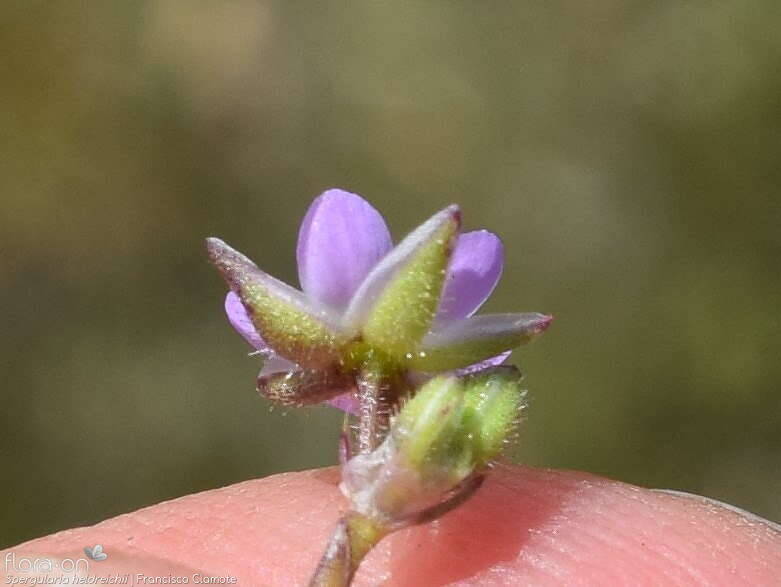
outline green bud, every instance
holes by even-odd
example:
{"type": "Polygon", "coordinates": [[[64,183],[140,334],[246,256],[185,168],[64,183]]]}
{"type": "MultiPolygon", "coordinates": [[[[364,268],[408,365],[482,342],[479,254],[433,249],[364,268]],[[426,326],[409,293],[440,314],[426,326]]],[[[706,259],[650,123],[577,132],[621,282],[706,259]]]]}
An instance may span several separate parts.
{"type": "Polygon", "coordinates": [[[460,453],[462,443],[459,438],[464,420],[464,390],[461,380],[454,376],[440,376],[429,381],[404,406],[395,420],[391,431],[398,449],[411,467],[421,469],[441,464],[448,468],[454,455],[458,460],[459,454],[452,455],[453,450],[460,453]]]}
{"type": "Polygon", "coordinates": [[[465,428],[470,430],[474,463],[476,467],[485,465],[499,454],[516,430],[525,399],[525,393],[520,387],[522,376],[518,370],[511,366],[503,366],[482,371],[466,377],[464,381],[465,394],[464,399],[465,408],[464,412],[465,428]]]}
{"type": "Polygon", "coordinates": [[[348,462],[343,469],[343,490],[350,499],[355,511],[388,524],[401,524],[436,506],[461,484],[471,478],[496,457],[514,432],[518,422],[524,394],[520,387],[521,375],[515,367],[505,366],[486,370],[466,377],[440,376],[430,380],[403,407],[392,423],[391,430],[383,443],[372,453],[359,455],[348,462]]]}

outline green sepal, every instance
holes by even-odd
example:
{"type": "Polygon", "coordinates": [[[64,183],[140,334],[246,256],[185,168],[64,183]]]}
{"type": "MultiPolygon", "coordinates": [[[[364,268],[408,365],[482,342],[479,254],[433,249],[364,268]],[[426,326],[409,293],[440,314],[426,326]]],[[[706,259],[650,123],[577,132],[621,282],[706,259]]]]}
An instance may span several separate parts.
{"type": "Polygon", "coordinates": [[[301,406],[317,404],[334,398],[342,394],[355,391],[355,382],[354,377],[340,372],[334,368],[326,369],[303,369],[297,368],[293,370],[269,373],[261,372],[257,379],[256,387],[258,392],[267,399],[279,404],[289,406],[301,406]]]}
{"type": "Polygon", "coordinates": [[[375,267],[357,291],[345,315],[345,323],[361,329],[364,341],[399,362],[416,348],[432,324],[439,302],[448,264],[460,226],[460,213],[457,206],[450,206],[435,215],[409,235],[375,267]]]}
{"type": "Polygon", "coordinates": [[[522,314],[492,314],[475,316],[451,323],[442,329],[429,333],[415,352],[406,360],[409,368],[422,371],[433,372],[457,369],[477,363],[518,347],[529,342],[546,330],[552,320],[552,316],[536,313],[524,313],[522,314]]]}
{"type": "Polygon", "coordinates": [[[304,367],[319,368],[332,364],[340,358],[342,349],[350,338],[340,327],[338,319],[325,308],[316,305],[301,292],[264,273],[249,259],[219,239],[208,238],[207,249],[211,260],[222,274],[231,288],[240,298],[257,330],[267,344],[279,355],[304,367]]]}

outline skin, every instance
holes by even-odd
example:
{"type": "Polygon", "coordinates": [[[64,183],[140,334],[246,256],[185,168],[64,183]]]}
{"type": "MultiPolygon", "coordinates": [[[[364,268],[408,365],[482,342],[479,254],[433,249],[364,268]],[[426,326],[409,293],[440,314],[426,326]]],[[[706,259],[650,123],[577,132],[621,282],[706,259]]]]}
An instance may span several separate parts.
{"type": "MultiPolygon", "coordinates": [[[[424,586],[451,585],[781,585],[781,528],[773,523],[704,498],[645,489],[578,472],[554,471],[499,465],[473,499],[436,522],[398,532],[382,541],[360,568],[354,585],[424,586]]],[[[305,585],[346,502],[337,489],[338,473],[335,468],[278,475],[184,497],[114,518],[91,527],[64,531],[0,552],[0,584],[6,584],[2,563],[10,552],[16,557],[84,558],[83,546],[101,544],[110,557],[106,561],[89,563],[92,576],[116,573],[187,576],[197,573],[236,577],[238,586],[305,585]]]]}

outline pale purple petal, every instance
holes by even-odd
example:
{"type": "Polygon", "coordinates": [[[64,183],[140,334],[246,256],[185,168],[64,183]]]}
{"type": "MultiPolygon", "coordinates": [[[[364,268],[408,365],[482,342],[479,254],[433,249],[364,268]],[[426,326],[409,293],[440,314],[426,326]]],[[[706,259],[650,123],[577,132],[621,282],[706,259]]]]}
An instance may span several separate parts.
{"type": "Polygon", "coordinates": [[[353,414],[357,414],[359,410],[359,402],[353,393],[345,393],[325,402],[326,403],[342,411],[353,414]]]}
{"type": "Polygon", "coordinates": [[[499,366],[511,355],[512,351],[507,351],[496,356],[479,362],[464,368],[454,371],[455,376],[462,376],[478,372],[488,368],[499,366]]]}
{"type": "Polygon", "coordinates": [[[458,239],[450,264],[437,317],[437,322],[464,318],[473,315],[492,293],[502,274],[504,255],[502,242],[496,235],[488,231],[481,230],[462,234],[458,239]]]}
{"type": "Polygon", "coordinates": [[[373,267],[392,247],[391,237],[383,218],[371,205],[358,195],[337,189],[331,189],[316,198],[310,207],[301,225],[298,240],[297,255],[299,278],[303,291],[313,298],[335,309],[344,309],[358,287],[373,267]]]}
{"type": "Polygon", "coordinates": [[[267,377],[277,373],[293,371],[298,368],[296,364],[284,358],[277,355],[273,355],[267,358],[266,358],[260,371],[258,377],[267,377]]]}
{"type": "Polygon", "coordinates": [[[257,331],[238,295],[232,291],[227,294],[225,301],[225,310],[230,323],[253,348],[262,352],[270,351],[269,348],[257,331]]]}

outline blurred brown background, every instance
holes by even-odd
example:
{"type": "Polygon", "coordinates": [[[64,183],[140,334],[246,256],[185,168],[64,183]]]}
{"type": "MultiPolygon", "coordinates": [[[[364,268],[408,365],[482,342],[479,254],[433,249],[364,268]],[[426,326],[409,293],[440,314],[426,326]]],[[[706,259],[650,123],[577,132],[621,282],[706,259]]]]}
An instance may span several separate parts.
{"type": "Polygon", "coordinates": [[[89,523],[157,501],[270,473],[334,463],[339,415],[326,408],[274,413],[253,391],[257,362],[223,318],[224,286],[203,255],[202,237],[220,235],[278,277],[296,284],[294,249],[298,224],[311,198],[334,185],[364,194],[385,214],[397,238],[442,206],[455,200],[463,205],[467,229],[487,227],[503,236],[508,250],[505,276],[488,310],[552,312],[558,319],[543,340],[515,354],[528,376],[532,405],[514,458],[534,465],[584,469],[630,482],[700,492],[781,520],[781,375],[779,327],[781,188],[781,5],[776,1],[423,2],[353,3],[147,0],[100,2],[12,0],[0,4],[0,237],[2,406],[0,410],[0,547],[73,525],[89,523]]]}

